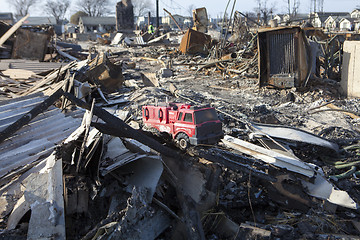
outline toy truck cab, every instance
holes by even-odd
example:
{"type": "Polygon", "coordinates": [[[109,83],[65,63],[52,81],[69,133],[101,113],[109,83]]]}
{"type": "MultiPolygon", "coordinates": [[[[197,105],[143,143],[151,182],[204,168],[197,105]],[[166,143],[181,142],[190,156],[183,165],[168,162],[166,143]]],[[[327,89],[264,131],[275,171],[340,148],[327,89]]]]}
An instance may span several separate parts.
{"type": "Polygon", "coordinates": [[[170,103],[168,104],[160,104],[156,106],[143,106],[142,111],[144,125],[149,128],[154,128],[161,132],[165,132],[169,134],[181,149],[187,149],[190,143],[192,145],[205,144],[213,144],[218,142],[223,137],[222,126],[214,108],[208,107],[196,107],[185,104],[170,103]]]}

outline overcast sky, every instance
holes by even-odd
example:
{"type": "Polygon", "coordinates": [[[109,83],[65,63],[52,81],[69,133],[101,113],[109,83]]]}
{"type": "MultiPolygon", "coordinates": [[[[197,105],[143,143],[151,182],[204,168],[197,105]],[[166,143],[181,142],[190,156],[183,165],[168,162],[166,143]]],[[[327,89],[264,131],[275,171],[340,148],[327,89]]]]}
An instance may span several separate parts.
{"type": "MultiPolygon", "coordinates": [[[[159,0],[160,8],[160,15],[166,15],[162,9],[165,8],[173,14],[189,15],[189,6],[193,5],[195,8],[206,7],[209,15],[212,17],[222,16],[226,8],[227,0],[159,0]]],[[[324,0],[324,11],[341,12],[350,12],[358,5],[360,5],[360,0],[324,0]]],[[[256,5],[254,0],[236,0],[235,10],[242,12],[253,11],[256,5]]],[[[286,9],[285,5],[286,0],[281,0],[277,1],[273,0],[267,0],[269,6],[275,5],[276,13],[285,13],[286,9]]],[[[42,9],[41,2],[45,2],[45,0],[39,0],[40,4],[38,4],[30,10],[30,16],[44,16],[44,13],[42,9]]],[[[7,0],[0,0],[0,12],[14,12],[7,0]]],[[[310,0],[300,0],[300,13],[308,13],[310,6],[310,0]]],[[[67,16],[76,12],[74,1],[72,1],[72,6],[67,16]]],[[[229,14],[234,0],[231,0],[228,12],[229,14]]],[[[117,1],[111,0],[114,2],[113,6],[115,12],[115,2],[117,1]]],[[[153,1],[155,7],[156,0],[149,0],[153,1]]]]}

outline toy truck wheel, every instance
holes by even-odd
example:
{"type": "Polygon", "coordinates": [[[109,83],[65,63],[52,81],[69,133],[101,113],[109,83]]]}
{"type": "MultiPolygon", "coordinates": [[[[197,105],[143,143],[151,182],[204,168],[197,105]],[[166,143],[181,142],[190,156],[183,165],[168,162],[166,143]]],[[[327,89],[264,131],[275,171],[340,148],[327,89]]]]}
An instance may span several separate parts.
{"type": "Polygon", "coordinates": [[[189,141],[189,137],[185,134],[183,133],[179,133],[176,137],[178,147],[182,150],[186,150],[189,146],[190,145],[189,141]]]}

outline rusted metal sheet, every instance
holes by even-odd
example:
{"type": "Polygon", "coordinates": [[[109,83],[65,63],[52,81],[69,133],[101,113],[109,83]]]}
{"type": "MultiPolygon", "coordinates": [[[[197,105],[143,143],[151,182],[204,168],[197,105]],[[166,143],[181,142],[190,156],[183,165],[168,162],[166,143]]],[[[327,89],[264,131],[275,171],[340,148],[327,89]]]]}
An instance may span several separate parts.
{"type": "Polygon", "coordinates": [[[205,33],[207,32],[208,20],[207,12],[206,8],[202,7],[204,8],[200,8],[193,10],[193,17],[194,25],[194,29],[200,32],[205,33]]]}
{"type": "Polygon", "coordinates": [[[19,58],[35,60],[43,61],[44,59],[50,38],[50,34],[46,33],[31,32],[30,30],[23,29],[19,29],[17,32],[13,49],[12,54],[12,58],[19,58]]]}
{"type": "Polygon", "coordinates": [[[183,37],[180,44],[180,51],[183,53],[187,53],[191,54],[200,53],[207,54],[208,52],[209,45],[211,41],[211,37],[209,35],[190,29],[189,28],[183,37]]]}
{"type": "Polygon", "coordinates": [[[311,69],[310,54],[308,44],[303,31],[300,27],[277,27],[279,28],[263,29],[259,30],[258,37],[258,48],[259,58],[258,62],[259,66],[259,83],[260,87],[265,86],[271,86],[279,88],[285,88],[300,87],[306,84],[307,79],[311,69]]]}

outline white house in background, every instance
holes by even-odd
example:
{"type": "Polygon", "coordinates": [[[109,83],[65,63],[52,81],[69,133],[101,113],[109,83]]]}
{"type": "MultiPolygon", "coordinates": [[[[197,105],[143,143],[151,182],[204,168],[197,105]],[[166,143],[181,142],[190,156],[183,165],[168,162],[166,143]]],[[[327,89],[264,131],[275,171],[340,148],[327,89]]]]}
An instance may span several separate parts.
{"type": "Polygon", "coordinates": [[[311,22],[313,26],[318,28],[325,27],[325,19],[326,21],[329,16],[335,16],[350,17],[350,14],[346,12],[324,12],[322,13],[318,12],[314,12],[310,14],[311,22]]]}
{"type": "Polygon", "coordinates": [[[350,14],[351,16],[349,17],[354,18],[358,18],[359,20],[360,16],[360,9],[354,9],[350,14]]]}
{"type": "Polygon", "coordinates": [[[275,19],[277,23],[280,24],[284,21],[283,20],[284,14],[276,14],[273,18],[274,21],[275,19]]]}
{"type": "Polygon", "coordinates": [[[273,17],[274,21],[275,19],[279,25],[299,25],[303,23],[303,22],[308,20],[309,18],[308,14],[305,14],[299,13],[294,16],[287,14],[277,14],[273,17]]]}
{"type": "MultiPolygon", "coordinates": [[[[167,25],[171,27],[172,28],[177,29],[177,27],[175,23],[171,18],[170,16],[166,16],[162,18],[161,22],[163,25],[167,25]]],[[[173,15],[174,18],[181,28],[183,28],[185,19],[186,19],[186,17],[176,14],[173,15]]]]}
{"type": "Polygon", "coordinates": [[[340,25],[340,30],[343,31],[354,31],[355,29],[355,25],[357,21],[356,20],[358,19],[352,18],[342,18],[339,23],[340,25]]]}
{"type": "Polygon", "coordinates": [[[340,29],[340,21],[344,18],[348,18],[349,15],[348,14],[344,16],[334,16],[336,15],[330,16],[325,20],[324,25],[325,23],[324,28],[329,31],[335,31],[340,29]]]}
{"type": "Polygon", "coordinates": [[[330,16],[325,20],[324,24],[325,24],[324,28],[328,31],[334,31],[338,29],[339,29],[339,23],[341,19],[338,17],[334,16],[330,16]]]}
{"type": "Polygon", "coordinates": [[[70,33],[75,33],[77,28],[77,25],[76,24],[68,23],[64,25],[64,28],[65,32],[70,33]]]}
{"type": "Polygon", "coordinates": [[[79,27],[80,33],[93,32],[114,32],[116,29],[116,18],[114,17],[88,17],[84,16],[86,17],[80,17],[79,20],[79,27]]]}

